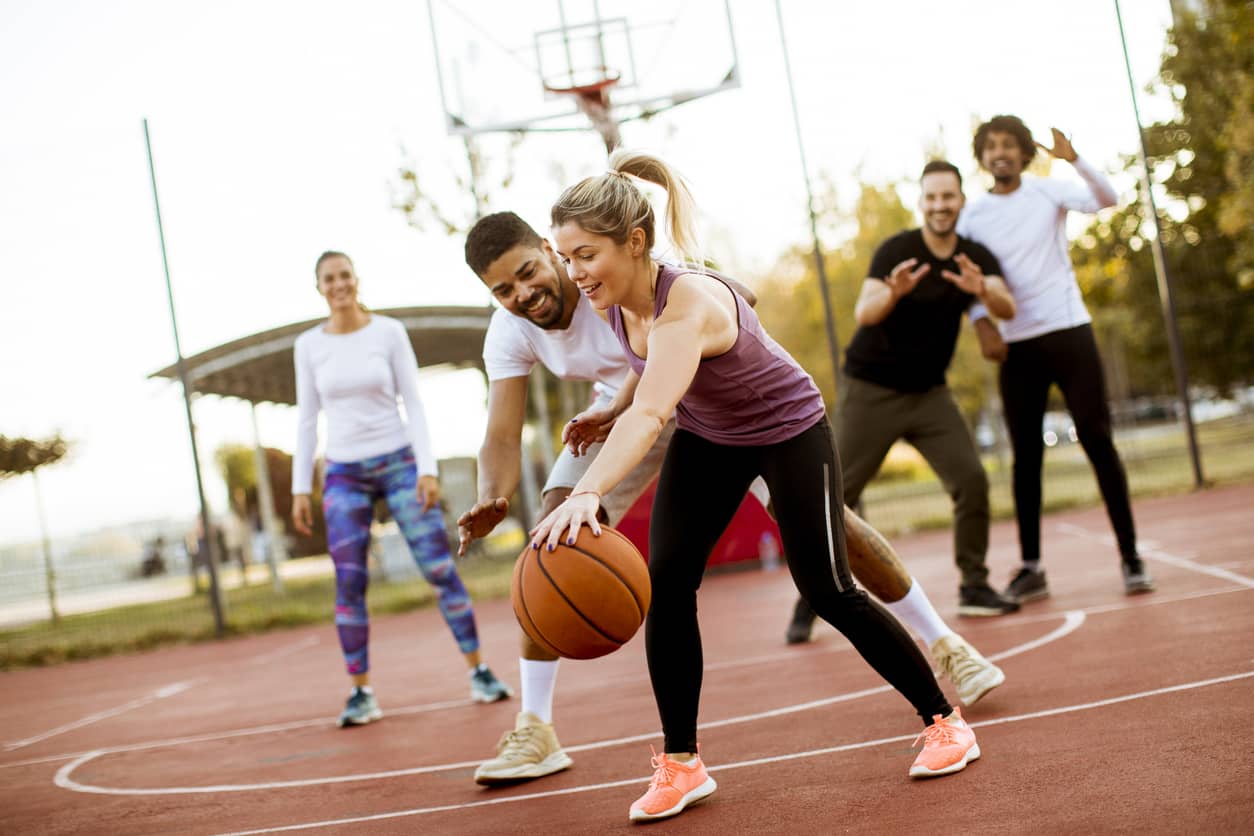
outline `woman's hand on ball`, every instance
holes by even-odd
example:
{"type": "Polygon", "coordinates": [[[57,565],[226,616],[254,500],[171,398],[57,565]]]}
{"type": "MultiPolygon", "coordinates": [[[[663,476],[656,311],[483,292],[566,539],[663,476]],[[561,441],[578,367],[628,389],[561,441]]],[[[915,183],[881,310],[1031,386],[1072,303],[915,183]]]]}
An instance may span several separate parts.
{"type": "Polygon", "coordinates": [[[566,544],[573,544],[582,525],[588,525],[596,537],[602,533],[597,516],[600,506],[600,497],[592,492],[572,494],[531,531],[532,547],[538,549],[543,545],[552,552],[565,532],[566,544]]]}

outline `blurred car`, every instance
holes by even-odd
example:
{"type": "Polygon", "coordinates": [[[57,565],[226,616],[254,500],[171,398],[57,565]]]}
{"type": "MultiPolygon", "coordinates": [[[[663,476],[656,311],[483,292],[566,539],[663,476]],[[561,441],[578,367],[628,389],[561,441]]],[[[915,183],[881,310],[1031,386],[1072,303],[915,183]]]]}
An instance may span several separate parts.
{"type": "Polygon", "coordinates": [[[1074,422],[1068,412],[1058,411],[1050,411],[1045,413],[1042,426],[1043,443],[1048,447],[1054,447],[1061,443],[1074,443],[1078,441],[1078,436],[1074,422]]]}

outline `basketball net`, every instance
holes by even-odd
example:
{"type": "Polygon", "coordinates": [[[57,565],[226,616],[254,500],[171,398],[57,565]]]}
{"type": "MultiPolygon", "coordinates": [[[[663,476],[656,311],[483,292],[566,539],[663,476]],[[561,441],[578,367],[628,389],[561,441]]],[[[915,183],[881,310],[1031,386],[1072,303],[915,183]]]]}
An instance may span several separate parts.
{"type": "Polygon", "coordinates": [[[617,75],[586,85],[564,88],[546,87],[551,93],[573,96],[580,110],[584,113],[601,136],[606,148],[607,155],[613,152],[621,143],[621,136],[617,122],[613,118],[610,105],[609,90],[618,80],[617,75]]]}

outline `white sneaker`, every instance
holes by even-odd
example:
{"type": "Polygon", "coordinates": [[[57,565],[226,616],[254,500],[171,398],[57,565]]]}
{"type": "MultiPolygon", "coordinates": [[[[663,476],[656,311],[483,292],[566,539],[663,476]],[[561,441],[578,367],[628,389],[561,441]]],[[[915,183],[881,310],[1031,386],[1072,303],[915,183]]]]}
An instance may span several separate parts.
{"type": "Polygon", "coordinates": [[[531,712],[519,712],[514,729],[505,733],[498,743],[497,757],[480,765],[473,776],[478,784],[489,785],[522,781],[544,776],[569,768],[573,762],[562,749],[551,724],[543,722],[531,712]]]}
{"type": "Polygon", "coordinates": [[[960,635],[953,633],[937,640],[930,649],[933,660],[954,686],[963,705],[971,706],[993,689],[1004,683],[1005,675],[1001,669],[984,657],[960,635]]]}

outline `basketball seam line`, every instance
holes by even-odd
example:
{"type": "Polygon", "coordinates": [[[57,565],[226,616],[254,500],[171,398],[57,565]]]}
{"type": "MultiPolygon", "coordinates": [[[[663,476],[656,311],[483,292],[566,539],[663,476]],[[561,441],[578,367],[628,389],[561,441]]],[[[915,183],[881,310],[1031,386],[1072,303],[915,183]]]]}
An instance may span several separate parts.
{"type": "Polygon", "coordinates": [[[637,595],[635,589],[620,572],[600,558],[596,555],[581,548],[577,544],[565,547],[592,559],[602,566],[616,578],[627,590],[631,592],[631,596],[636,605],[642,621],[646,614],[637,595]]]}
{"type": "MultiPolygon", "coordinates": [[[[535,562],[553,589],[582,620],[596,632],[608,640],[620,646],[626,642],[607,633],[596,624],[576,606],[555,581],[544,565],[542,553],[535,562]]],[[[592,559],[605,568],[621,582],[623,582],[623,578],[603,561],[587,552],[572,546],[565,546],[592,559]]],[[[637,606],[639,612],[640,606],[633,593],[632,597],[637,606]]],[[[629,585],[623,583],[626,588],[631,589],[629,585]]]]}

